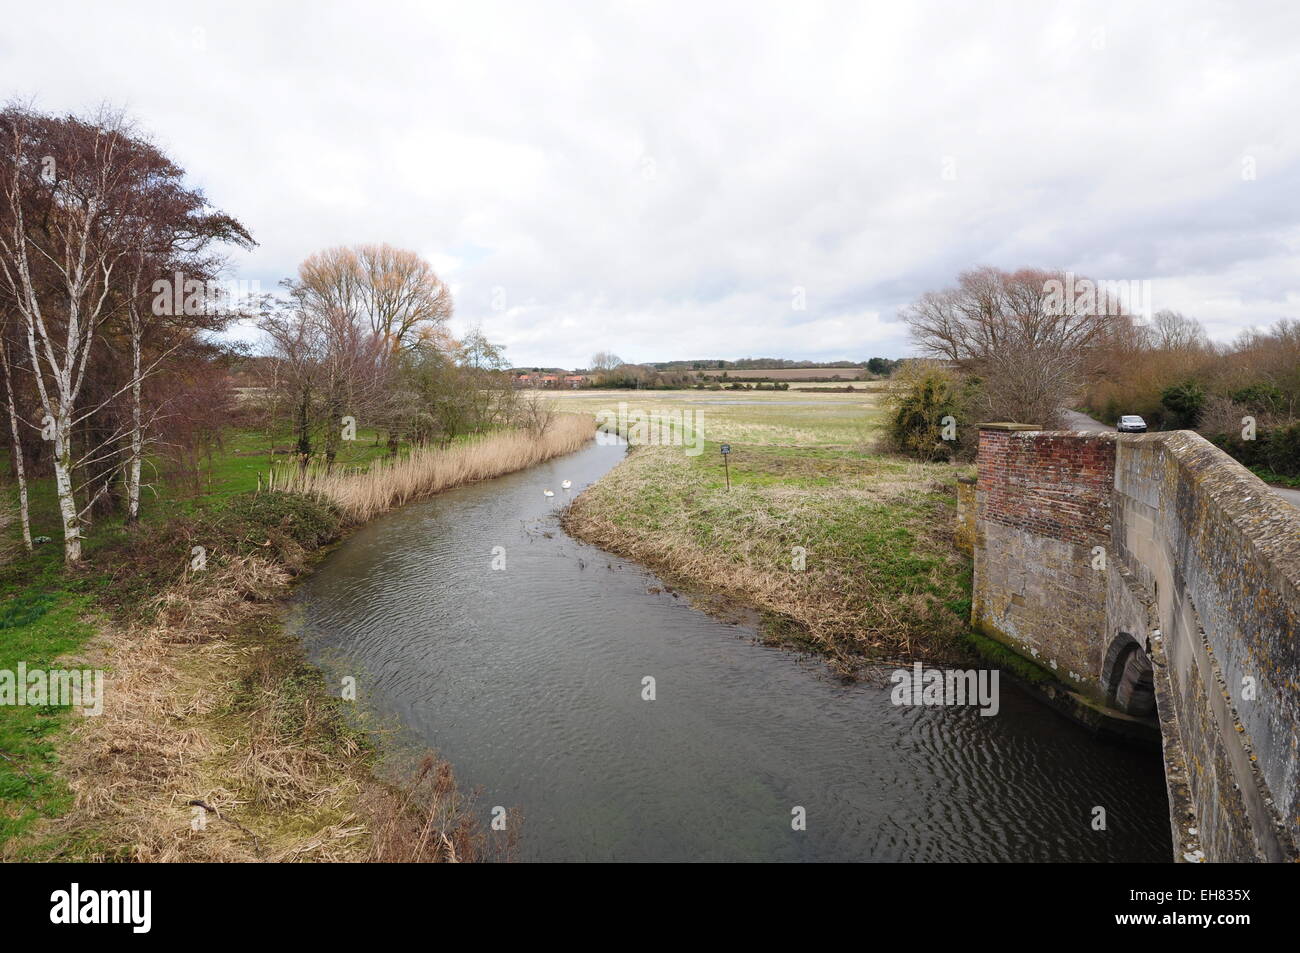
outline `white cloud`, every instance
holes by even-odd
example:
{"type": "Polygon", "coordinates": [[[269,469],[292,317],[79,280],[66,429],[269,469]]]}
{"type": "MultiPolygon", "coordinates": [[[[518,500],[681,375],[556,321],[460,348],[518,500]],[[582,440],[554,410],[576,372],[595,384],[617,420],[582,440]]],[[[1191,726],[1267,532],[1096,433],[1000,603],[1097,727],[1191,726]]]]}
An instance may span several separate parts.
{"type": "Polygon", "coordinates": [[[385,240],[424,252],[455,289],[459,327],[480,321],[518,363],[575,366],[603,347],[632,360],[754,356],[857,358],[906,352],[897,308],[973,265],[1064,267],[1105,279],[1150,279],[1164,304],[1204,318],[1217,338],[1297,312],[1295,269],[1300,130],[1293,121],[1300,77],[1300,21],[1293,5],[1073,4],[554,4],[16,4],[9,1],[0,57],[15,94],[35,94],[45,109],[82,110],[104,100],[127,106],[222,207],[245,220],[262,246],[235,261],[238,274],[271,287],[311,251],[334,243],[385,240]],[[791,308],[792,287],[806,288],[807,311],[791,308]],[[1241,178],[1248,159],[1258,178],[1241,178]]]}

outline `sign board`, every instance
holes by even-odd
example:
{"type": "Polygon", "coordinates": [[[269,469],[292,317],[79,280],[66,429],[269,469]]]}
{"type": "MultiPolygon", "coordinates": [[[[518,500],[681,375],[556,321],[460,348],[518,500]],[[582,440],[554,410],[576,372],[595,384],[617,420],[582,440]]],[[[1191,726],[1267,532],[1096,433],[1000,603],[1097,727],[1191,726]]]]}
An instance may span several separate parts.
{"type": "Polygon", "coordinates": [[[729,444],[723,444],[721,447],[721,453],[724,455],[730,454],[731,448],[729,444]]]}

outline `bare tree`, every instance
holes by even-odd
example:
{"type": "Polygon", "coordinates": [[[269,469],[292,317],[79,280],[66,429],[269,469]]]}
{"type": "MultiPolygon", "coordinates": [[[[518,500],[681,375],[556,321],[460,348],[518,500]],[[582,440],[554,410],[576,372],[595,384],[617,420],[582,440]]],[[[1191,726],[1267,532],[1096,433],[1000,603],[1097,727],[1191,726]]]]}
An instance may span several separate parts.
{"type": "Polygon", "coordinates": [[[325,399],[325,416],[324,445],[327,469],[333,467],[342,438],[343,420],[345,416],[354,418],[381,405],[390,378],[389,367],[392,353],[384,338],[373,333],[348,312],[334,308],[324,312],[308,315],[319,324],[322,346],[322,381],[325,399]]]}
{"type": "Polygon", "coordinates": [[[961,273],[957,287],[925,294],[901,314],[921,352],[983,379],[988,412],[1052,426],[1059,423],[1060,411],[1078,390],[1097,351],[1131,321],[1117,302],[1102,293],[1090,295],[1086,306],[1056,299],[1055,290],[1075,282],[1063,273],[1031,269],[1009,272],[987,267],[961,273]]]}
{"type": "Polygon", "coordinates": [[[515,408],[516,422],[535,437],[540,437],[549,429],[557,411],[554,400],[541,390],[529,390],[518,402],[515,408]]]}
{"type": "Polygon", "coordinates": [[[454,308],[450,290],[437,276],[429,263],[415,252],[383,244],[366,244],[356,249],[361,271],[362,303],[374,334],[398,347],[409,348],[426,339],[451,318],[454,308]]]}
{"type": "Polygon", "coordinates": [[[307,306],[322,311],[334,308],[368,320],[370,332],[399,350],[417,345],[452,316],[453,304],[449,289],[437,276],[429,263],[415,252],[383,244],[365,244],[352,247],[336,247],[312,254],[300,265],[298,283],[307,306]]]}
{"type": "Polygon", "coordinates": [[[519,395],[508,375],[509,368],[504,354],[505,348],[490,341],[480,327],[474,327],[465,335],[456,351],[456,360],[460,381],[467,400],[475,432],[487,429],[510,418],[514,412],[519,395]]]}
{"type": "Polygon", "coordinates": [[[611,352],[605,351],[600,351],[592,355],[590,361],[590,365],[593,372],[600,373],[606,373],[615,370],[624,363],[619,357],[611,352]]]}
{"type": "Polygon", "coordinates": [[[1153,314],[1151,323],[1143,328],[1149,345],[1157,350],[1186,352],[1191,351],[1202,351],[1208,348],[1209,342],[1203,326],[1198,320],[1186,317],[1180,313],[1169,310],[1162,310],[1153,314]]]}
{"type": "Polygon", "coordinates": [[[145,152],[141,209],[134,222],[127,259],[125,325],[130,354],[130,443],[126,468],[129,523],[139,519],[141,469],[146,441],[146,424],[142,399],[144,382],[175,349],[191,339],[197,331],[223,329],[248,303],[213,298],[210,293],[210,281],[221,269],[225,261],[209,250],[215,245],[228,243],[247,248],[255,244],[246,229],[235,219],[211,208],[201,192],[183,187],[181,170],[153,148],[145,152]],[[152,360],[145,361],[146,346],[152,350],[152,360]],[[202,292],[187,295],[186,289],[204,288],[202,292]]]}
{"type": "Polygon", "coordinates": [[[295,297],[288,302],[266,300],[258,327],[268,336],[274,374],[272,382],[277,397],[282,394],[287,400],[296,438],[295,449],[302,467],[306,466],[313,452],[312,439],[316,422],[323,376],[322,368],[325,346],[321,327],[295,297]]]}
{"type": "MultiPolygon", "coordinates": [[[[445,339],[445,326],[454,311],[450,289],[437,277],[430,264],[415,252],[383,244],[369,244],[350,247],[336,247],[312,254],[301,264],[294,288],[304,308],[317,316],[334,315],[329,321],[340,327],[366,321],[371,339],[396,356],[423,347],[438,347],[445,339]]],[[[397,453],[401,409],[407,405],[390,379],[393,400],[386,412],[376,405],[377,415],[388,431],[389,453],[397,453]]],[[[395,373],[401,361],[385,361],[387,373],[395,373]]]]}

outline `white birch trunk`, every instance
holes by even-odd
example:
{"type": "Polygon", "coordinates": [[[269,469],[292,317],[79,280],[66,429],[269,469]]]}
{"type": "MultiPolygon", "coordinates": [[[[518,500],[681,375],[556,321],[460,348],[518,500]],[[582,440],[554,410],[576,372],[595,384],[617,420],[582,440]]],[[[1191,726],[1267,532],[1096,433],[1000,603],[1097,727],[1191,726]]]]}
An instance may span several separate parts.
{"type": "Polygon", "coordinates": [[[132,396],[132,413],[131,448],[127,471],[127,484],[128,504],[127,523],[136,523],[139,518],[140,488],[142,461],[142,414],[141,409],[142,375],[141,370],[142,326],[133,303],[131,325],[133,372],[131,388],[132,396]]]}
{"type": "Polygon", "coordinates": [[[65,562],[69,564],[77,563],[81,556],[81,526],[73,490],[72,473],[72,451],[69,437],[72,429],[70,412],[61,404],[58,415],[54,420],[54,466],[57,496],[64,527],[64,540],[65,562]]]}
{"type": "Polygon", "coordinates": [[[28,493],[25,472],[25,466],[11,378],[11,367],[8,359],[7,345],[5,345],[4,365],[7,405],[11,432],[13,460],[19,492],[21,525],[25,547],[30,552],[33,548],[30,526],[28,493]]]}

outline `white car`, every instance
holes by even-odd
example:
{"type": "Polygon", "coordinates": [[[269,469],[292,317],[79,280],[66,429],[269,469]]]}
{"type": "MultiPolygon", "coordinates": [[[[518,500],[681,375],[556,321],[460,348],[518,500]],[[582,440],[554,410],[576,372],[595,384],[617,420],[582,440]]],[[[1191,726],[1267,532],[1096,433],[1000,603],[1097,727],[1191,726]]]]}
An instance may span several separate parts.
{"type": "Polygon", "coordinates": [[[1125,415],[1120,417],[1117,427],[1117,431],[1121,433],[1143,433],[1147,431],[1147,425],[1142,417],[1135,415],[1125,415]]]}

